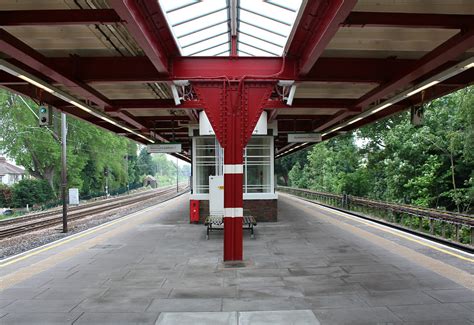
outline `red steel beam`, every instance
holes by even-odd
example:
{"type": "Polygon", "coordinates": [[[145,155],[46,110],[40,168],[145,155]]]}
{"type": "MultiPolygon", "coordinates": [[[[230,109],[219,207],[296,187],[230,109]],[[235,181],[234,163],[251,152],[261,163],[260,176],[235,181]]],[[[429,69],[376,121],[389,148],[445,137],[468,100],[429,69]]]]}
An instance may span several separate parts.
{"type": "Polygon", "coordinates": [[[390,82],[380,85],[363,96],[357,101],[356,108],[363,109],[369,105],[388,96],[396,91],[404,88],[408,86],[414,81],[420,78],[431,71],[440,67],[450,61],[458,59],[461,54],[474,47],[474,27],[466,31],[462,31],[449,39],[421,58],[414,67],[399,73],[397,77],[393,78],[390,82]]]}
{"type": "Polygon", "coordinates": [[[123,99],[119,100],[111,100],[112,106],[105,111],[119,111],[126,110],[133,111],[138,110],[161,109],[199,109],[203,108],[201,101],[185,101],[178,105],[175,104],[174,100],[170,99],[123,99]]]}
{"type": "Polygon", "coordinates": [[[250,79],[293,79],[296,75],[297,63],[295,60],[289,59],[262,57],[177,57],[172,60],[171,64],[170,79],[208,79],[212,78],[219,79],[226,77],[230,79],[238,79],[246,75],[250,79]]]}
{"type": "MultiPolygon", "coordinates": [[[[244,73],[255,76],[259,75],[264,77],[279,72],[285,61],[285,67],[282,74],[272,78],[302,81],[339,82],[354,82],[381,83],[389,80],[400,71],[415,65],[417,61],[404,59],[348,58],[320,58],[310,72],[303,77],[298,77],[296,61],[288,58],[263,58],[241,57],[234,58],[222,57],[189,57],[177,58],[171,61],[171,65],[174,72],[172,76],[156,72],[150,60],[145,56],[133,57],[75,57],[48,58],[49,62],[58,70],[73,76],[77,79],[89,83],[95,83],[138,82],[142,83],[151,82],[166,82],[172,79],[185,79],[197,76],[207,77],[220,76],[225,72],[231,78],[241,77],[244,73]]],[[[15,60],[10,60],[13,64],[17,64],[15,60]]]]}
{"type": "MultiPolygon", "coordinates": [[[[158,1],[154,0],[109,0],[108,3],[126,23],[126,27],[137,43],[138,43],[159,73],[168,74],[168,60],[171,55],[178,55],[179,51],[172,37],[167,36],[164,40],[162,35],[167,33],[162,30],[169,29],[165,18],[159,6],[158,1]],[[167,44],[172,44],[168,49],[164,46],[167,44]],[[157,30],[156,24],[160,25],[157,30]],[[171,46],[172,51],[168,50],[171,46]]],[[[169,30],[169,35],[172,35],[169,30]]]]}
{"type": "Polygon", "coordinates": [[[299,69],[299,73],[304,76],[309,73],[330,41],[338,30],[340,25],[347,17],[357,2],[357,0],[332,0],[330,1],[309,1],[304,10],[302,16],[290,45],[288,53],[300,58],[299,69]]]}
{"type": "Polygon", "coordinates": [[[71,90],[75,94],[85,98],[103,108],[103,107],[110,106],[108,99],[103,95],[88,85],[58,70],[49,62],[47,58],[27,45],[4,30],[0,28],[0,51],[9,56],[19,61],[33,69],[47,76],[51,79],[63,85],[71,90]]]}
{"type": "Polygon", "coordinates": [[[351,12],[342,24],[345,27],[393,27],[416,28],[458,29],[463,29],[468,28],[474,25],[474,15],[444,14],[432,14],[410,13],[380,12],[351,12]]]}
{"type": "Polygon", "coordinates": [[[118,23],[122,21],[115,11],[111,9],[94,9],[78,10],[72,9],[70,10],[16,10],[0,11],[0,26],[19,26],[28,25],[32,26],[65,25],[78,25],[101,24],[107,24],[118,23]]]}
{"type": "MultiPolygon", "coordinates": [[[[106,108],[106,112],[111,112],[127,110],[128,111],[134,111],[156,109],[203,109],[204,107],[200,101],[186,101],[177,106],[172,99],[122,99],[118,100],[111,100],[111,107],[106,108]]],[[[295,98],[291,107],[278,100],[267,100],[263,108],[269,110],[277,109],[308,108],[327,108],[352,110],[355,103],[354,99],[315,98],[309,99],[301,98],[295,98]]]]}
{"type": "Polygon", "coordinates": [[[355,99],[349,99],[319,98],[295,98],[291,106],[287,105],[281,101],[277,100],[268,100],[264,106],[264,109],[281,109],[304,108],[320,108],[343,109],[350,109],[355,103],[355,99]]]}

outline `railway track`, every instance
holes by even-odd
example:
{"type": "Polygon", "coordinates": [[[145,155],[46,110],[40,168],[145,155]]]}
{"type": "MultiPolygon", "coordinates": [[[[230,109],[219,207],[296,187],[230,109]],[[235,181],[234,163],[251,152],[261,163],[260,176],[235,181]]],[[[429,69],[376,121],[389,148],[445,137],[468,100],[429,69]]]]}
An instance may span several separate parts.
{"type": "MultiPolygon", "coordinates": [[[[124,199],[125,198],[132,198],[141,196],[146,195],[150,193],[156,193],[156,190],[149,190],[127,195],[122,195],[94,201],[79,205],[80,206],[68,206],[68,213],[96,206],[102,205],[106,203],[116,202],[124,199]]],[[[17,224],[21,222],[25,222],[29,220],[33,220],[46,217],[51,216],[62,213],[62,206],[44,211],[30,213],[26,215],[4,220],[0,220],[0,228],[9,225],[13,224],[17,224]]]]}
{"type": "MultiPolygon", "coordinates": [[[[109,199],[95,202],[82,206],[71,208],[68,211],[68,222],[75,221],[88,217],[92,215],[114,210],[127,206],[129,206],[149,200],[153,198],[165,196],[169,194],[176,193],[176,186],[171,186],[165,188],[138,194],[131,196],[109,199]]],[[[16,236],[34,231],[52,227],[62,224],[62,211],[50,211],[24,217],[6,220],[0,223],[0,239],[16,236]]],[[[181,191],[187,189],[187,186],[180,186],[181,191]]]]}

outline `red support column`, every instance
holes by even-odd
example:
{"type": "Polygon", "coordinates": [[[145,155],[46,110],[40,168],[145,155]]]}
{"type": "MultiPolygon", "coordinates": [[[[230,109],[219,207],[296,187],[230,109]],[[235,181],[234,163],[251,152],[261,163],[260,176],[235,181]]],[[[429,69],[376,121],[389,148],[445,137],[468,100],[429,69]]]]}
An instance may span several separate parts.
{"type": "Polygon", "coordinates": [[[224,149],[224,261],[238,261],[243,259],[243,238],[242,234],[243,210],[243,151],[248,141],[274,86],[274,83],[246,83],[242,80],[231,84],[222,82],[200,82],[193,85],[200,100],[213,127],[219,142],[224,149]]]}

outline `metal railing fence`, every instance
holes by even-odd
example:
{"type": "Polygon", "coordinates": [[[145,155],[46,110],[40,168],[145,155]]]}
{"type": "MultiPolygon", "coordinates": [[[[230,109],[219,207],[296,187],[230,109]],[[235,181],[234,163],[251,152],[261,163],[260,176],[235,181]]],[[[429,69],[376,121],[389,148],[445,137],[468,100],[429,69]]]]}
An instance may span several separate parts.
{"type": "Polygon", "coordinates": [[[419,207],[395,203],[382,202],[344,194],[334,194],[292,187],[278,186],[277,190],[318,202],[322,204],[370,217],[405,228],[411,231],[420,233],[466,245],[474,246],[474,216],[470,215],[447,211],[419,207]]]}

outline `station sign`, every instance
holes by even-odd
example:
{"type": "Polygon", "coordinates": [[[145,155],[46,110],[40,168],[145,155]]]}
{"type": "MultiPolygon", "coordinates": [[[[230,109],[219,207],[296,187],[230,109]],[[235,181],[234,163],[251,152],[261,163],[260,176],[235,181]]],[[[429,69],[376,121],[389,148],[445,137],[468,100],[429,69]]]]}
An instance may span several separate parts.
{"type": "Polygon", "coordinates": [[[288,134],[288,141],[289,143],[308,142],[321,142],[322,140],[322,135],[319,133],[296,133],[294,134],[288,134]]]}
{"type": "Polygon", "coordinates": [[[182,144],[180,143],[165,143],[161,144],[153,144],[147,145],[147,149],[148,153],[174,153],[181,152],[182,150],[182,144]]]}
{"type": "Polygon", "coordinates": [[[79,205],[79,192],[78,188],[69,188],[69,204],[72,205],[79,205]]]}

